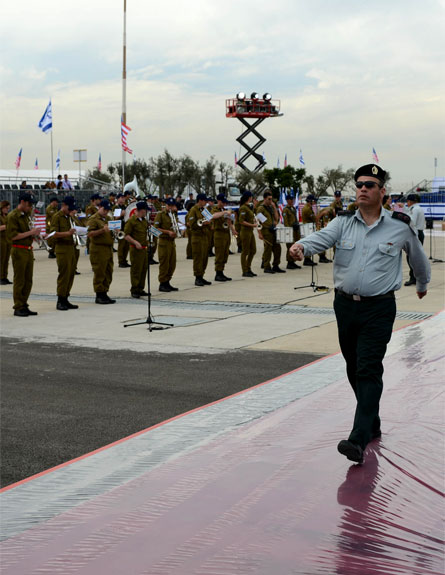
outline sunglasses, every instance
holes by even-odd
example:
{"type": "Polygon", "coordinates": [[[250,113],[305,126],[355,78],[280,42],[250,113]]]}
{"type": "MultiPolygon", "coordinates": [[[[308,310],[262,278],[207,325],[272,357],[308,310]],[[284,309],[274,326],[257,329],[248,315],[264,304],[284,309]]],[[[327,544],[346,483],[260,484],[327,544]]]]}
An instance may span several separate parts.
{"type": "Polygon", "coordinates": [[[371,181],[359,181],[355,183],[356,188],[360,189],[364,186],[367,189],[371,189],[375,186],[383,187],[378,184],[378,183],[371,181]]]}

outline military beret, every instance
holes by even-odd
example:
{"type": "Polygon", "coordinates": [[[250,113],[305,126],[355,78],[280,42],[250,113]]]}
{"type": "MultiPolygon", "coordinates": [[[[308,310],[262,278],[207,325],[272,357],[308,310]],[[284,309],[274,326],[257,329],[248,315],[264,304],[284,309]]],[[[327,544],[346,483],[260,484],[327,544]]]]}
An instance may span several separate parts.
{"type": "Polygon", "coordinates": [[[110,192],[109,195],[109,197],[116,197],[116,193],[114,192],[110,192]]]}
{"type": "Polygon", "coordinates": [[[307,202],[312,201],[316,201],[316,197],[312,194],[309,194],[306,198],[306,200],[307,202]]]}
{"type": "Polygon", "coordinates": [[[116,197],[116,199],[121,198],[119,197],[124,197],[123,193],[118,193],[116,197]]]}
{"type": "Polygon", "coordinates": [[[53,196],[49,198],[50,203],[51,202],[56,201],[58,201],[58,197],[57,196],[53,196]]]}
{"type": "Polygon", "coordinates": [[[410,201],[419,202],[420,200],[418,194],[417,194],[411,193],[413,194],[408,194],[406,199],[408,200],[406,201],[410,201]]]}
{"type": "Polygon", "coordinates": [[[101,195],[99,193],[95,193],[91,195],[90,199],[93,200],[101,199],[101,195]]]}
{"type": "Polygon", "coordinates": [[[202,193],[199,193],[197,196],[197,201],[201,201],[202,200],[207,201],[207,197],[206,194],[202,193]]]}
{"type": "Polygon", "coordinates": [[[102,199],[100,203],[100,207],[102,207],[107,210],[111,210],[111,206],[110,202],[106,199],[102,199]]]}
{"type": "Polygon", "coordinates": [[[176,205],[176,203],[174,199],[175,198],[169,197],[171,198],[167,198],[165,202],[168,206],[176,205]]]}
{"type": "Polygon", "coordinates": [[[357,181],[360,176],[366,176],[373,177],[379,179],[383,183],[384,183],[387,175],[386,171],[381,168],[375,164],[369,164],[359,167],[354,175],[354,180],[357,181]]]}
{"type": "Polygon", "coordinates": [[[221,194],[218,194],[216,199],[219,201],[223,201],[226,200],[227,202],[227,199],[224,193],[219,193],[221,194]]]}
{"type": "Polygon", "coordinates": [[[248,190],[244,192],[241,197],[241,203],[245,203],[248,199],[252,197],[252,192],[248,191],[248,190]]]}
{"type": "Polygon", "coordinates": [[[341,191],[337,190],[334,192],[335,197],[341,197],[341,191]]]}
{"type": "Polygon", "coordinates": [[[148,210],[148,206],[146,202],[144,201],[140,201],[136,203],[136,209],[139,210],[143,210],[141,209],[148,210]]]}

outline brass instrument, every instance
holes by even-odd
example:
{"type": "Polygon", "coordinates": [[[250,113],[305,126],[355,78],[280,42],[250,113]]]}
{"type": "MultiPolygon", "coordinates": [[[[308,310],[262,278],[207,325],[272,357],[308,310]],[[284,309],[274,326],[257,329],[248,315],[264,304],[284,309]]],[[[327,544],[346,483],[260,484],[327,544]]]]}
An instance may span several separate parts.
{"type": "MultiPolygon", "coordinates": [[[[230,210],[226,211],[224,211],[224,214],[223,219],[225,220],[232,219],[232,211],[230,210]]],[[[224,221],[222,225],[223,228],[225,229],[229,229],[229,223],[226,221],[224,221]]]]}
{"type": "Polygon", "coordinates": [[[263,227],[259,220],[258,220],[256,216],[255,215],[254,219],[256,226],[256,227],[259,232],[262,228],[263,227]]]}
{"type": "MultiPolygon", "coordinates": [[[[33,240],[37,242],[40,250],[42,247],[48,251],[51,251],[50,247],[49,247],[47,242],[43,236],[42,237],[40,233],[38,235],[34,236],[33,235],[33,240]]],[[[30,229],[34,228],[35,227],[35,223],[33,218],[30,214],[30,216],[28,216],[28,222],[30,229]]]]}
{"type": "MultiPolygon", "coordinates": [[[[75,231],[75,233],[73,234],[74,242],[76,249],[80,249],[80,247],[82,247],[86,245],[86,243],[79,234],[75,231]]],[[[71,218],[70,217],[71,228],[75,230],[75,225],[76,225],[73,219],[71,218]]]]}
{"type": "Polygon", "coordinates": [[[119,230],[116,235],[117,239],[119,240],[123,240],[125,237],[125,232],[123,230],[119,230]]]}
{"type": "Polygon", "coordinates": [[[177,238],[181,238],[182,236],[179,226],[176,216],[173,212],[169,211],[168,214],[171,220],[172,224],[173,230],[176,234],[176,236],[177,238]]]}

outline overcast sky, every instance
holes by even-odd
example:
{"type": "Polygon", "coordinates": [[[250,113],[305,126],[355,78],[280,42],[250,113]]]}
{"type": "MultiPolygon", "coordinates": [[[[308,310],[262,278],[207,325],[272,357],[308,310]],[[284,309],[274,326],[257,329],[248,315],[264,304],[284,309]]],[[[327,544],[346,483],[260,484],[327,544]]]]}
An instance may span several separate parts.
{"type": "MultiPolygon", "coordinates": [[[[357,0],[225,0],[163,0],[127,0],[127,123],[132,129],[127,141],[139,159],[158,155],[166,148],[174,155],[187,154],[202,162],[211,155],[233,166],[234,154],[241,155],[236,139],[242,131],[238,120],[225,118],[225,100],[240,91],[268,93],[280,100],[283,117],[266,120],[259,129],[268,140],[261,149],[270,167],[276,166],[278,157],[283,168],[285,153],[290,164],[297,166],[301,147],[308,172],[317,176],[324,167],[355,167],[372,161],[372,147],[376,149],[382,167],[391,171],[394,185],[410,184],[434,177],[434,157],[438,158],[437,176],[445,176],[445,105],[444,42],[445,0],[375,0],[368,2],[357,0]]],[[[88,168],[94,167],[101,152],[103,165],[121,160],[120,121],[122,98],[122,56],[123,0],[79,0],[75,3],[46,0],[2,3],[1,81],[2,109],[1,168],[13,169],[18,150],[23,147],[22,168],[31,170],[37,156],[40,168],[50,168],[50,138],[36,127],[51,96],[53,107],[54,157],[61,149],[62,169],[74,169],[73,148],[88,148],[88,168]]]]}

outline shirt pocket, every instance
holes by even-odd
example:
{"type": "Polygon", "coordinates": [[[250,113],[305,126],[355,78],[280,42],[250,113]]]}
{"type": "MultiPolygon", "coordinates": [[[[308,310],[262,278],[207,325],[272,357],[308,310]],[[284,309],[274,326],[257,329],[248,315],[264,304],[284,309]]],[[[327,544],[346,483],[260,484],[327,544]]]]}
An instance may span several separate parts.
{"type": "Polygon", "coordinates": [[[350,239],[341,239],[336,242],[335,247],[335,255],[334,259],[337,266],[341,266],[346,267],[350,264],[353,257],[355,245],[354,241],[350,239]]]}
{"type": "Polygon", "coordinates": [[[399,248],[395,245],[386,243],[379,243],[378,247],[379,249],[378,258],[376,262],[376,269],[383,271],[388,271],[394,267],[397,263],[396,257],[400,252],[399,248]]]}

